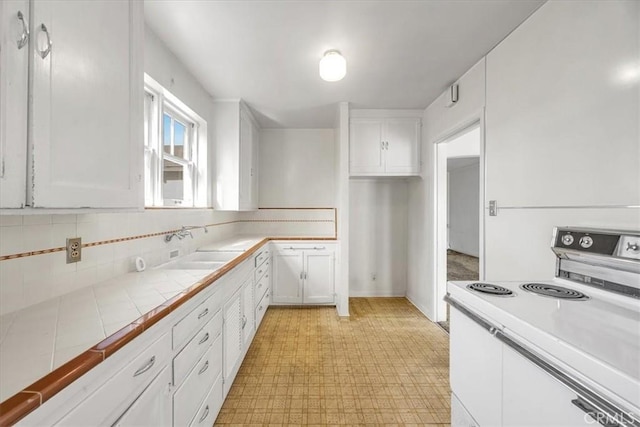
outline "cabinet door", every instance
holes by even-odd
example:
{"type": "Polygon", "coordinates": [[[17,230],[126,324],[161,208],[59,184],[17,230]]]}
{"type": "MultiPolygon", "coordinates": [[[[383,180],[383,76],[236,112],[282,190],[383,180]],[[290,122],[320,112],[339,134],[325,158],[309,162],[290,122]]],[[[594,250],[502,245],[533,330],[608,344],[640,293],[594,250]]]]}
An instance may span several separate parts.
{"type": "Polygon", "coordinates": [[[136,426],[172,426],[171,397],[170,389],[172,380],[172,372],[170,367],[165,367],[149,386],[113,425],[117,427],[136,426]]]}
{"type": "Polygon", "coordinates": [[[28,58],[30,46],[26,34],[29,24],[29,4],[27,0],[9,0],[0,2],[0,187],[0,208],[19,208],[24,206],[26,199],[27,142],[28,65],[28,58]]]}
{"type": "Polygon", "coordinates": [[[311,304],[334,303],[334,253],[331,251],[323,250],[321,251],[313,251],[305,252],[304,258],[305,270],[303,292],[303,302],[311,304]]]}
{"type": "Polygon", "coordinates": [[[298,304],[302,303],[302,284],[303,262],[303,253],[291,250],[284,250],[280,251],[276,251],[273,258],[273,303],[283,303],[298,304]]]}
{"type": "Polygon", "coordinates": [[[241,290],[238,290],[229,300],[224,308],[224,327],[223,329],[224,365],[223,375],[224,373],[225,396],[228,391],[232,383],[236,373],[242,353],[242,313],[241,290]]]}
{"type": "Polygon", "coordinates": [[[350,126],[350,138],[349,142],[350,152],[349,162],[351,175],[374,175],[384,172],[384,168],[382,144],[382,137],[383,121],[374,119],[351,119],[350,126]]]}
{"type": "Polygon", "coordinates": [[[259,205],[259,159],[260,137],[259,129],[255,126],[252,126],[252,155],[251,178],[251,198],[250,209],[258,209],[259,205]]]}
{"type": "Polygon", "coordinates": [[[134,208],[143,206],[142,170],[143,134],[143,107],[142,34],[144,26],[141,1],[125,1],[99,0],[92,1],[35,0],[32,4],[32,50],[33,76],[31,90],[30,144],[34,172],[29,174],[28,203],[35,207],[64,208],[94,207],[99,208],[134,208]],[[50,51],[46,53],[48,37],[51,41],[50,51]]]}
{"type": "Polygon", "coordinates": [[[385,149],[385,173],[405,175],[419,173],[420,169],[420,157],[419,153],[421,124],[420,119],[402,119],[387,119],[384,131],[385,149]]]}
{"type": "Polygon", "coordinates": [[[502,343],[488,332],[456,309],[451,308],[450,331],[450,380],[451,388],[461,403],[480,426],[502,426],[502,343]]]}
{"type": "Polygon", "coordinates": [[[240,174],[239,181],[240,185],[239,196],[239,204],[240,210],[245,210],[253,208],[253,176],[253,127],[251,121],[243,111],[240,112],[240,163],[239,168],[240,174]]]}
{"type": "Polygon", "coordinates": [[[503,426],[576,426],[599,425],[599,423],[573,404],[572,400],[576,399],[577,395],[532,363],[510,348],[505,346],[503,354],[503,426]]]}
{"type": "Polygon", "coordinates": [[[254,287],[252,278],[249,278],[243,286],[242,291],[242,325],[243,347],[246,349],[250,344],[255,332],[255,315],[254,292],[254,287]]]}

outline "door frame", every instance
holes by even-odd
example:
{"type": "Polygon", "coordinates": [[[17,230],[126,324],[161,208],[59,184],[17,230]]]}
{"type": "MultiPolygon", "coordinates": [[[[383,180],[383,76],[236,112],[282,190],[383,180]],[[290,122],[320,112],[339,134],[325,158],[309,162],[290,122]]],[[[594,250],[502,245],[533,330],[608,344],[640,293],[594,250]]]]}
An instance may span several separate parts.
{"type": "Polygon", "coordinates": [[[444,300],[447,290],[447,217],[448,213],[447,198],[447,171],[446,152],[439,147],[479,124],[480,133],[479,178],[479,267],[479,280],[485,280],[485,200],[486,178],[485,143],[485,110],[482,108],[450,128],[432,140],[430,145],[433,173],[432,195],[433,209],[433,227],[432,232],[434,237],[432,251],[433,275],[432,280],[435,285],[433,289],[435,321],[447,321],[447,304],[444,300]]]}

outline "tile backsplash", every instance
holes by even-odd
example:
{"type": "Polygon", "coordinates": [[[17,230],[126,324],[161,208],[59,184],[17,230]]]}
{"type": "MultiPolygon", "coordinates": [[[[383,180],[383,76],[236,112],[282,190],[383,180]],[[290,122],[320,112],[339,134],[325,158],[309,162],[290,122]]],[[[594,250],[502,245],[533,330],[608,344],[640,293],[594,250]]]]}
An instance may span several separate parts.
{"type": "Polygon", "coordinates": [[[224,239],[236,234],[275,236],[335,237],[335,208],[324,209],[263,209],[251,212],[231,212],[202,209],[185,210],[153,209],[135,213],[99,213],[95,214],[0,216],[0,316],[135,270],[135,258],[139,256],[144,258],[149,268],[170,260],[170,252],[178,250],[181,255],[188,254],[204,244],[224,239]],[[68,237],[82,237],[82,262],[66,264],[65,244],[68,237]],[[208,234],[201,229],[191,231],[195,238],[175,239],[166,244],[164,234],[179,229],[183,226],[208,225],[208,234]]]}

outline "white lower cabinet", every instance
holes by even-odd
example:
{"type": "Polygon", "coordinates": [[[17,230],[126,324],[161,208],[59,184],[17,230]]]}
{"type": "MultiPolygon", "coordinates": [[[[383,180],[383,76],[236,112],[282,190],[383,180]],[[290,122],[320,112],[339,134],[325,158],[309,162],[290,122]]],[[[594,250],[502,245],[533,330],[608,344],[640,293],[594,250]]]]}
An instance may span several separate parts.
{"type": "Polygon", "coordinates": [[[188,426],[195,417],[201,404],[204,400],[211,387],[222,371],[222,340],[219,336],[218,339],[212,344],[204,355],[200,359],[183,383],[175,392],[173,400],[174,426],[188,426]]]}
{"type": "Polygon", "coordinates": [[[242,338],[243,336],[242,344],[245,349],[250,345],[255,333],[255,315],[254,292],[253,275],[243,284],[242,291],[242,338]]]}
{"type": "Polygon", "coordinates": [[[214,383],[192,422],[191,422],[190,427],[194,427],[205,426],[209,427],[213,425],[217,415],[221,408],[224,401],[223,390],[223,377],[221,372],[214,383]]]}
{"type": "MultiPolygon", "coordinates": [[[[256,330],[265,315],[272,298],[272,259],[268,244],[253,256],[234,268],[211,287],[183,304],[145,331],[110,357],[20,421],[18,425],[30,426],[53,425],[76,427],[93,426],[212,426],[255,335],[256,330]]],[[[324,284],[321,276],[329,271],[330,285],[324,291],[318,282],[319,294],[333,292],[333,251],[323,249],[300,258],[312,276],[324,284]]],[[[308,297],[313,299],[315,294],[309,293],[308,297]]]]}
{"type": "Polygon", "coordinates": [[[273,303],[280,304],[331,304],[335,302],[335,270],[334,266],[335,252],[332,245],[294,244],[277,244],[274,256],[273,269],[273,303]]]}
{"type": "Polygon", "coordinates": [[[71,411],[56,424],[62,426],[111,425],[122,417],[148,386],[151,382],[168,362],[171,354],[171,343],[170,334],[165,334],[117,372],[105,383],[79,405],[71,411]]]}
{"type": "Polygon", "coordinates": [[[224,394],[226,396],[237,371],[242,354],[242,291],[240,288],[228,301],[224,307],[224,326],[223,330],[224,352],[224,367],[223,371],[224,379],[224,394]]]}
{"type": "Polygon", "coordinates": [[[618,423],[607,424],[606,415],[594,413],[594,408],[558,379],[541,367],[548,361],[539,365],[528,359],[537,360],[540,356],[532,353],[526,356],[513,349],[510,343],[513,338],[503,335],[496,336],[455,308],[451,307],[450,329],[450,382],[452,391],[451,404],[451,426],[456,427],[489,426],[522,427],[582,427],[592,425],[613,425],[618,423]],[[588,413],[601,418],[597,420],[588,413]]]}
{"type": "Polygon", "coordinates": [[[256,325],[256,329],[258,328],[262,321],[266,313],[267,309],[270,304],[271,291],[267,290],[261,299],[257,304],[255,309],[256,325]]]}
{"type": "Polygon", "coordinates": [[[131,426],[155,426],[159,427],[172,425],[171,398],[171,369],[167,365],[131,406],[113,425],[118,427],[131,426]]]}
{"type": "Polygon", "coordinates": [[[579,397],[576,394],[538,367],[510,348],[505,346],[503,354],[503,426],[558,426],[569,427],[593,425],[600,424],[571,402],[579,397]]]}
{"type": "Polygon", "coordinates": [[[488,332],[455,308],[451,307],[450,316],[450,381],[452,390],[463,404],[480,426],[497,426],[502,425],[502,360],[503,344],[488,332]]]}

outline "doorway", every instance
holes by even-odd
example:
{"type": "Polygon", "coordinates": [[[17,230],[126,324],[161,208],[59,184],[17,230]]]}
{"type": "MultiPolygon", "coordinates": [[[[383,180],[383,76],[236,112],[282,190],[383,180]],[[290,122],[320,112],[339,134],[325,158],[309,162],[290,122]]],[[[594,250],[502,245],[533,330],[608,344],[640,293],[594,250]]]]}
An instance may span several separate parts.
{"type": "Polygon", "coordinates": [[[482,272],[482,223],[483,178],[482,139],[480,122],[478,121],[436,144],[436,270],[438,307],[437,318],[439,324],[448,331],[449,307],[442,299],[446,293],[446,283],[450,280],[479,280],[482,272]]]}

